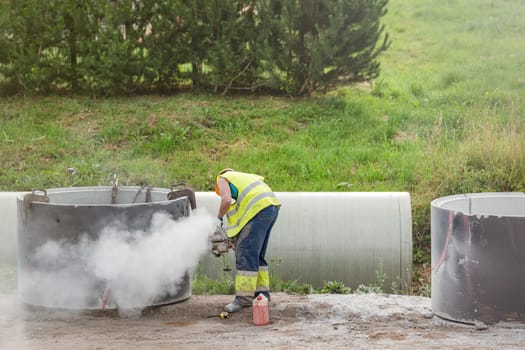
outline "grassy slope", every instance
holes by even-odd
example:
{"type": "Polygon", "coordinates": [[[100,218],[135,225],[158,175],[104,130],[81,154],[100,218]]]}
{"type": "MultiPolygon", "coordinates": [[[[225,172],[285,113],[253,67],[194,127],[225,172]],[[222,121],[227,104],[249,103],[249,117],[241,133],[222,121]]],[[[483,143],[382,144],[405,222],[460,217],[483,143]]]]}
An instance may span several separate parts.
{"type": "Polygon", "coordinates": [[[485,191],[525,191],[525,60],[524,21],[525,9],[520,0],[446,0],[438,3],[430,0],[391,0],[385,22],[393,44],[382,58],[382,75],[375,83],[343,88],[321,98],[292,100],[272,97],[228,97],[179,95],[168,97],[148,96],[99,100],[80,97],[13,98],[0,101],[0,191],[108,184],[110,172],[117,172],[121,184],[149,184],[166,187],[175,181],[184,180],[196,190],[211,190],[215,173],[225,166],[265,174],[275,191],[409,191],[412,195],[416,263],[429,262],[429,203],[433,198],[454,193],[485,191]],[[67,167],[78,169],[75,177],[68,174],[67,167]]]}
{"type": "MultiPolygon", "coordinates": [[[[390,1],[390,12],[385,19],[394,43],[382,59],[382,74],[379,87],[382,95],[391,100],[385,104],[396,119],[397,132],[419,148],[411,190],[413,200],[414,236],[417,247],[429,246],[429,202],[436,197],[457,193],[492,191],[523,191],[525,187],[525,136],[525,43],[522,39],[525,34],[525,6],[518,0],[503,1],[477,0],[458,1],[446,0],[441,2],[408,0],[410,1],[390,1]]],[[[415,249],[415,260],[427,261],[421,250],[415,249]]]]}

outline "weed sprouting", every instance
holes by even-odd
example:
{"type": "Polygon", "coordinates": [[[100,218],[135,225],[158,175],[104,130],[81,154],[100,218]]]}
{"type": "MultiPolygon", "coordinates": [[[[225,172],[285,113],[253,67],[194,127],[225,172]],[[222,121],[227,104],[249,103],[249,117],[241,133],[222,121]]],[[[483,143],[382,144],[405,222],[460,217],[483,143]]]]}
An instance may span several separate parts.
{"type": "Polygon", "coordinates": [[[320,292],[322,293],[335,294],[348,294],[351,292],[351,288],[344,285],[344,283],[336,281],[324,281],[320,292]]]}

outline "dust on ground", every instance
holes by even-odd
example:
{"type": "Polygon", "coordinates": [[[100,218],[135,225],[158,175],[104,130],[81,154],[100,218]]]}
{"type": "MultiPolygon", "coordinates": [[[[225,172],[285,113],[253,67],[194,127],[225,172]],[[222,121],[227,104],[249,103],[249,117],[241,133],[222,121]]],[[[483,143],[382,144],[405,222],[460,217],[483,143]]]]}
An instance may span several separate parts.
{"type": "Polygon", "coordinates": [[[409,296],[374,294],[322,295],[293,295],[282,293],[274,293],[270,305],[270,324],[263,326],[253,326],[250,307],[226,319],[216,317],[222,310],[222,306],[231,301],[232,296],[224,295],[203,296],[195,295],[183,302],[144,310],[138,313],[120,314],[116,311],[99,311],[79,312],[37,309],[21,305],[15,294],[0,294],[0,349],[76,349],[207,349],[329,349],[333,348],[372,349],[518,349],[523,348],[525,340],[525,328],[517,325],[508,326],[496,325],[468,325],[442,320],[431,313],[430,298],[409,296]]]}

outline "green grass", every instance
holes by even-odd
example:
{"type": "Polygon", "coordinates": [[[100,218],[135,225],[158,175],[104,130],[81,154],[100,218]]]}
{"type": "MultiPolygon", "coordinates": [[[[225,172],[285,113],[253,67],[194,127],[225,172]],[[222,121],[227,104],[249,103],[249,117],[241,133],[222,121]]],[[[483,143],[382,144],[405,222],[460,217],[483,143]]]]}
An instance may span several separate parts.
{"type": "MultiPolygon", "coordinates": [[[[0,191],[69,186],[108,185],[111,172],[117,172],[121,185],[150,184],[164,188],[181,179],[198,191],[212,190],[216,171],[226,167],[264,174],[275,191],[410,191],[413,209],[414,261],[417,267],[429,266],[430,201],[445,195],[470,192],[525,190],[525,43],[525,7],[520,0],[495,1],[491,0],[436,1],[426,0],[396,0],[389,3],[389,11],[384,20],[393,44],[381,58],[382,74],[376,81],[340,88],[325,95],[299,99],[265,96],[222,97],[207,95],[142,96],[101,99],[82,97],[19,97],[0,100],[0,191]],[[66,170],[69,166],[77,169],[77,175],[71,177],[66,170]]],[[[414,280],[416,284],[429,275],[416,269],[414,280]]]]}
{"type": "MultiPolygon", "coordinates": [[[[300,283],[295,280],[289,281],[283,281],[276,277],[275,274],[270,274],[270,290],[273,292],[282,292],[301,295],[310,294],[348,294],[353,292],[350,287],[346,287],[342,282],[336,281],[324,281],[322,286],[316,289],[310,283],[300,283]]],[[[226,294],[234,294],[235,290],[233,278],[231,274],[223,273],[217,279],[212,279],[202,272],[198,271],[194,275],[192,281],[192,293],[203,295],[226,294]]],[[[377,273],[377,282],[370,285],[359,285],[354,292],[362,294],[369,293],[388,293],[399,294],[399,290],[398,286],[394,284],[390,289],[384,287],[386,275],[382,275],[377,273]]]]}

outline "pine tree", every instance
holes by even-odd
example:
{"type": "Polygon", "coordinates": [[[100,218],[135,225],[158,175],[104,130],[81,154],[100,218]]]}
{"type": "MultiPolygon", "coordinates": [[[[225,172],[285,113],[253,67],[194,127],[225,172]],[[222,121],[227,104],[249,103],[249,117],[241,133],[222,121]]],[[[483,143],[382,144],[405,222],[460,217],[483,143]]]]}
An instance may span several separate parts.
{"type": "Polygon", "coordinates": [[[372,79],[380,73],[378,57],[389,45],[389,40],[380,21],[385,14],[388,0],[113,0],[109,1],[89,0],[11,0],[9,15],[0,16],[0,72],[6,82],[18,90],[43,91],[55,88],[113,94],[124,93],[138,88],[166,90],[183,85],[190,86],[195,90],[203,88],[223,93],[233,90],[254,90],[265,88],[281,91],[291,95],[300,95],[327,89],[337,84],[372,79]]]}
{"type": "Polygon", "coordinates": [[[256,32],[255,22],[256,16],[255,0],[223,0],[214,2],[214,6],[210,7],[208,18],[212,35],[210,39],[211,44],[207,49],[206,65],[209,69],[206,75],[207,80],[214,90],[223,94],[232,89],[249,89],[253,87],[254,81],[254,72],[257,66],[257,59],[254,55],[254,36],[256,32]]]}
{"type": "Polygon", "coordinates": [[[273,0],[263,1],[262,8],[269,12],[262,14],[264,20],[271,21],[271,34],[268,39],[268,43],[271,47],[271,60],[277,69],[273,77],[278,79],[282,89],[291,94],[298,95],[312,92],[319,89],[325,89],[337,83],[359,81],[376,77],[379,71],[378,55],[389,47],[388,35],[384,33],[384,27],[380,23],[380,18],[386,14],[386,5],[389,0],[289,0],[285,1],[273,0]]]}

